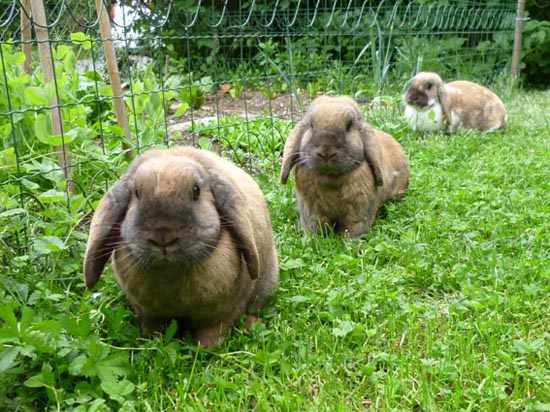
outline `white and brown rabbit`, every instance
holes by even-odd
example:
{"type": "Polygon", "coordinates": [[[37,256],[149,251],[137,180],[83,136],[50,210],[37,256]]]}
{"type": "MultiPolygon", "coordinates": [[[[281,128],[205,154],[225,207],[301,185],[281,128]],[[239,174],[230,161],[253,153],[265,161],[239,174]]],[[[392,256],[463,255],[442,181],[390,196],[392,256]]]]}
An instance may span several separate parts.
{"type": "Polygon", "coordinates": [[[368,231],[374,222],[379,207],[387,200],[402,196],[408,186],[409,178],[408,160],[399,143],[390,135],[373,128],[365,121],[357,103],[349,97],[338,97],[320,96],[314,100],[302,120],[296,125],[286,142],[284,149],[281,174],[281,184],[287,182],[291,169],[295,166],[295,187],[301,226],[314,232],[320,229],[324,231],[344,232],[353,238],[368,231]]]}
{"type": "Polygon", "coordinates": [[[227,331],[237,317],[246,313],[252,316],[275,290],[279,273],[277,255],[269,214],[263,194],[256,182],[246,173],[231,163],[210,152],[188,147],[169,150],[150,150],[139,156],[131,165],[128,171],[102,198],[92,220],[84,265],[84,274],[87,287],[91,288],[97,283],[107,261],[112,254],[112,265],[118,282],[138,316],[142,330],[147,333],[160,331],[171,318],[187,324],[200,346],[211,346],[222,342],[227,331]]]}
{"type": "Polygon", "coordinates": [[[405,105],[405,117],[413,130],[428,131],[454,131],[458,129],[468,129],[485,132],[506,128],[507,113],[504,105],[500,98],[490,90],[478,84],[467,81],[456,81],[445,84],[438,74],[429,72],[422,72],[415,75],[403,97],[405,105]]]}

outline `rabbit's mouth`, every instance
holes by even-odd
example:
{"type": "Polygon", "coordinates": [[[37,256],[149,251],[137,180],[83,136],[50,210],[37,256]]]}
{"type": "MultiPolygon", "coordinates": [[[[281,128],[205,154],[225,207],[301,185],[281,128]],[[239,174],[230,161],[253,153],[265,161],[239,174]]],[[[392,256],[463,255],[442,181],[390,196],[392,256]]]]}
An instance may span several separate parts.
{"type": "Polygon", "coordinates": [[[345,172],[339,164],[334,162],[326,161],[315,161],[312,165],[312,169],[317,173],[321,175],[332,176],[339,176],[345,172]]]}
{"type": "Polygon", "coordinates": [[[178,269],[191,267],[199,263],[210,255],[215,248],[217,241],[214,240],[210,242],[198,241],[194,243],[165,246],[161,246],[143,245],[130,247],[130,250],[136,260],[140,262],[144,267],[161,269],[178,268],[178,269]]]}
{"type": "Polygon", "coordinates": [[[421,100],[423,101],[410,101],[406,104],[418,110],[427,110],[431,108],[434,104],[436,102],[425,101],[421,100]]]}

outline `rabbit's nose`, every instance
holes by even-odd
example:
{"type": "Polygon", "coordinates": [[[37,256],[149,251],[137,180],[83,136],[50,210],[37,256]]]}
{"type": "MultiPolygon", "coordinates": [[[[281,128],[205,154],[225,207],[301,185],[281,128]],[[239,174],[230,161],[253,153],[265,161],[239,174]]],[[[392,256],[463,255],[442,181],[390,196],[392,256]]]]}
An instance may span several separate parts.
{"type": "Polygon", "coordinates": [[[317,153],[317,157],[326,162],[327,162],[332,159],[337,155],[333,152],[322,151],[317,153]]]}
{"type": "Polygon", "coordinates": [[[175,232],[170,228],[161,227],[155,229],[147,240],[151,244],[155,246],[164,248],[173,245],[177,242],[179,238],[176,232],[175,232]]]}

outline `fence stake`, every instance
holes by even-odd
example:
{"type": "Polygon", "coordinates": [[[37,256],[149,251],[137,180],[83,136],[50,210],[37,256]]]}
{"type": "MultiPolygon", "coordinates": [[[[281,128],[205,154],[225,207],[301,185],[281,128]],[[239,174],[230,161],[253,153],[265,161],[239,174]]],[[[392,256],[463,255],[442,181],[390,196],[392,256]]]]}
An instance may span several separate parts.
{"type": "Polygon", "coordinates": [[[520,68],[521,47],[522,39],[522,25],[524,18],[525,0],[518,0],[514,41],[513,49],[511,71],[513,85],[517,85],[520,68]]]}
{"type": "MultiPolygon", "coordinates": [[[[131,138],[125,103],[122,90],[116,55],[112,39],[111,29],[109,15],[105,6],[102,0],[95,0],[96,9],[99,17],[99,22],[102,41],[104,48],[107,66],[114,99],[114,105],[117,119],[117,123],[124,131],[125,136],[129,141],[131,138]]],[[[123,142],[123,147],[126,157],[133,158],[133,153],[129,144],[123,142]]]]}
{"type": "Polygon", "coordinates": [[[21,0],[21,28],[22,50],[25,56],[25,61],[23,64],[23,69],[25,73],[30,74],[32,70],[32,46],[30,42],[31,40],[31,23],[29,18],[30,12],[30,0],[21,0]]]}
{"type": "MultiPolygon", "coordinates": [[[[46,20],[44,5],[42,0],[31,0],[31,9],[38,45],[40,60],[43,72],[44,84],[54,81],[54,66],[51,53],[49,35],[46,20]]],[[[74,185],[71,179],[72,172],[71,167],[70,153],[69,148],[63,145],[55,146],[58,162],[64,173],[70,193],[74,193],[74,185]]],[[[52,127],[54,135],[63,135],[64,131],[63,121],[57,95],[55,95],[50,105],[52,120],[52,127]]]]}

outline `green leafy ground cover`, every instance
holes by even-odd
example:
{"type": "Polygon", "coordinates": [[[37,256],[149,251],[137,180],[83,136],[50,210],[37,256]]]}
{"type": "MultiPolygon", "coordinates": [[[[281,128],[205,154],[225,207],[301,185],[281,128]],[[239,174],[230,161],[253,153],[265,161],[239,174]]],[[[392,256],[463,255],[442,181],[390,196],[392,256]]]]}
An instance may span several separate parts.
{"type": "MultiPolygon", "coordinates": [[[[262,312],[263,322],[246,331],[243,320],[237,323],[222,346],[206,350],[195,347],[190,340],[174,340],[172,327],[165,336],[143,340],[131,311],[109,271],[94,292],[85,290],[80,268],[86,233],[77,216],[58,210],[59,192],[39,195],[43,208],[38,218],[9,204],[10,193],[1,193],[7,209],[2,210],[2,261],[0,309],[0,409],[27,411],[267,411],[368,410],[379,411],[550,411],[550,251],[550,187],[549,92],[511,94],[504,99],[509,109],[508,131],[494,134],[462,133],[454,135],[411,133],[405,128],[395,107],[364,108],[369,122],[396,135],[411,159],[411,186],[404,200],[388,205],[371,232],[354,242],[344,238],[303,236],[299,229],[293,187],[279,185],[276,167],[257,177],[265,193],[271,213],[281,264],[281,282],[275,295],[262,312]],[[12,256],[8,244],[22,226],[42,234],[27,254],[12,256]]],[[[76,197],[70,207],[77,211],[86,199],[76,197]]],[[[83,181],[96,179],[81,172],[83,181]]],[[[277,130],[289,130],[283,121],[277,130]]]]}

